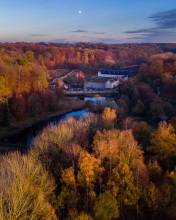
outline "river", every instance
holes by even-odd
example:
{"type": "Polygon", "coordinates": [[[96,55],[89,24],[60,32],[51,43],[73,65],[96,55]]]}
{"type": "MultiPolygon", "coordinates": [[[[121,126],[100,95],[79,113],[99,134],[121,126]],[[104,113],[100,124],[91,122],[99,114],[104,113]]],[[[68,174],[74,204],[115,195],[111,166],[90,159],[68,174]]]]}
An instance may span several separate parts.
{"type": "MultiPolygon", "coordinates": [[[[27,148],[28,147],[33,144],[34,139],[38,134],[40,132],[46,127],[50,125],[50,124],[54,124],[57,125],[60,121],[65,119],[71,116],[74,117],[78,117],[85,118],[86,114],[88,114],[89,111],[85,109],[81,110],[73,111],[72,112],[64,114],[64,115],[52,117],[45,121],[43,121],[39,122],[24,130],[20,132],[19,133],[7,138],[7,141],[10,143],[15,144],[18,146],[23,146],[27,148]]],[[[99,104],[104,104],[107,102],[109,103],[110,99],[112,102],[112,98],[100,97],[84,97],[84,101],[89,101],[87,100],[93,101],[95,106],[99,104]]]]}
{"type": "Polygon", "coordinates": [[[27,147],[28,147],[33,144],[34,137],[35,138],[38,134],[38,133],[42,131],[43,129],[51,124],[53,124],[57,125],[60,121],[64,120],[69,117],[73,116],[73,117],[77,116],[78,117],[84,118],[88,112],[88,111],[84,109],[82,110],[72,111],[72,112],[64,114],[64,115],[52,117],[45,121],[42,121],[35,124],[30,127],[25,129],[17,134],[11,136],[7,139],[9,143],[16,144],[20,146],[21,145],[27,147]]]}

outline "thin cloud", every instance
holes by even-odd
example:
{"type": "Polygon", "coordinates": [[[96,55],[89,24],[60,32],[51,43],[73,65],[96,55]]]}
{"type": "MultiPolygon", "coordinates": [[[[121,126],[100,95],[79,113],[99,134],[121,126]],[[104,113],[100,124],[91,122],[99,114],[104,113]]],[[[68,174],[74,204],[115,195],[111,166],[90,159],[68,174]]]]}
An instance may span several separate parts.
{"type": "Polygon", "coordinates": [[[138,34],[145,33],[149,33],[155,30],[155,28],[149,28],[147,29],[138,29],[130,31],[126,31],[125,33],[130,34],[138,34]]]}
{"type": "Polygon", "coordinates": [[[148,17],[148,19],[152,20],[154,27],[150,28],[142,29],[137,29],[124,32],[129,35],[130,35],[130,37],[126,39],[139,39],[145,41],[152,42],[157,42],[174,41],[176,33],[176,9],[157,13],[148,17]]]}
{"type": "Polygon", "coordinates": [[[101,35],[106,34],[106,32],[92,32],[92,34],[96,34],[101,35]]]}
{"type": "Polygon", "coordinates": [[[78,33],[83,33],[90,32],[85,30],[80,29],[79,30],[75,30],[71,32],[78,33]]]}
{"type": "Polygon", "coordinates": [[[161,29],[152,29],[152,31],[147,33],[145,32],[144,34],[144,32],[140,34],[132,35],[131,34],[129,38],[126,39],[133,40],[140,40],[142,42],[153,42],[157,43],[159,42],[161,43],[170,42],[174,43],[175,42],[176,30],[166,30],[168,31],[161,29]]]}
{"type": "Polygon", "coordinates": [[[30,34],[30,36],[34,37],[38,37],[39,36],[40,37],[47,36],[49,35],[41,34],[30,34]]]}
{"type": "Polygon", "coordinates": [[[91,31],[80,29],[79,30],[75,30],[71,32],[78,33],[86,33],[98,35],[102,35],[106,33],[107,32],[103,32],[91,31]]]}
{"type": "Polygon", "coordinates": [[[171,10],[163,12],[158,13],[153,15],[147,18],[154,20],[152,21],[155,22],[158,27],[164,29],[176,28],[176,9],[172,9],[174,10],[171,10]]]}

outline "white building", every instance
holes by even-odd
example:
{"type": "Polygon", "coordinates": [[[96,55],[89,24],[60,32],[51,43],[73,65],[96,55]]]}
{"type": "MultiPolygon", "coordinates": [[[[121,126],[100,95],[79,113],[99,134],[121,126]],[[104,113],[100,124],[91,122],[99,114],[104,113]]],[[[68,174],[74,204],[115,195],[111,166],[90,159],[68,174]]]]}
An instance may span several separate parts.
{"type": "Polygon", "coordinates": [[[108,70],[102,69],[98,72],[98,76],[101,77],[109,77],[113,78],[111,77],[116,77],[118,76],[119,78],[123,77],[128,78],[128,77],[130,73],[130,71],[126,70],[108,70]]]}
{"type": "Polygon", "coordinates": [[[108,79],[106,83],[105,84],[105,88],[110,89],[112,89],[118,86],[120,82],[120,80],[118,78],[114,77],[115,78],[108,79]]]}
{"type": "Polygon", "coordinates": [[[103,77],[95,77],[87,79],[86,78],[85,84],[85,88],[103,89],[112,89],[118,86],[121,80],[121,78],[115,77],[111,78],[103,77]]]}

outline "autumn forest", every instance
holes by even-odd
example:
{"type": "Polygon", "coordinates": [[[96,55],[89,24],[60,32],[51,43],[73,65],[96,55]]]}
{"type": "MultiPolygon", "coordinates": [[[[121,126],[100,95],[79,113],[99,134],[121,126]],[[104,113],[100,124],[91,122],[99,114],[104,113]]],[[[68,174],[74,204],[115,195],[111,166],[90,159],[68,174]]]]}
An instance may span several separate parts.
{"type": "Polygon", "coordinates": [[[176,219],[176,44],[167,43],[159,44],[120,44],[86,43],[65,44],[53,43],[22,43],[0,43],[0,179],[0,220],[38,220],[42,219],[51,220],[98,220],[149,219],[172,220],[176,219]],[[97,74],[100,69],[109,69],[114,70],[127,69],[131,72],[128,80],[122,81],[118,87],[118,92],[112,96],[118,108],[114,109],[108,102],[104,105],[94,106],[93,101],[85,101],[82,106],[75,105],[77,99],[66,95],[64,87],[57,80],[55,89],[51,88],[51,83],[54,79],[53,72],[57,72],[61,76],[74,70],[81,72],[81,76],[70,76],[62,82],[68,85],[68,89],[72,89],[71,81],[77,87],[84,87],[84,83],[87,77],[97,74]],[[57,125],[53,124],[45,128],[36,136],[32,145],[26,149],[17,149],[4,150],[4,145],[8,146],[8,138],[14,132],[40,121],[41,117],[46,118],[53,114],[69,112],[74,109],[88,109],[88,113],[85,118],[71,117],[62,121],[57,125]]]}

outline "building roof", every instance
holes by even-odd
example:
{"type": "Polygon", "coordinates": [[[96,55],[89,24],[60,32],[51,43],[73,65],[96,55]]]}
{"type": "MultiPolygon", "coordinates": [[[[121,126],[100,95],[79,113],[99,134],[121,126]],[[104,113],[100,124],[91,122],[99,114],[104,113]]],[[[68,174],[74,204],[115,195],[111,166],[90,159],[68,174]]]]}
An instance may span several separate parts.
{"type": "Polygon", "coordinates": [[[95,76],[97,77],[88,78],[90,77],[86,78],[86,82],[92,82],[101,83],[105,83],[109,80],[107,79],[111,79],[111,77],[101,77],[95,76]]]}
{"type": "Polygon", "coordinates": [[[129,70],[110,70],[102,69],[100,70],[101,74],[110,75],[123,75],[127,76],[131,73],[130,72],[129,70]]]}
{"type": "Polygon", "coordinates": [[[111,78],[108,80],[112,83],[115,82],[119,80],[119,78],[115,77],[111,78]]]}

